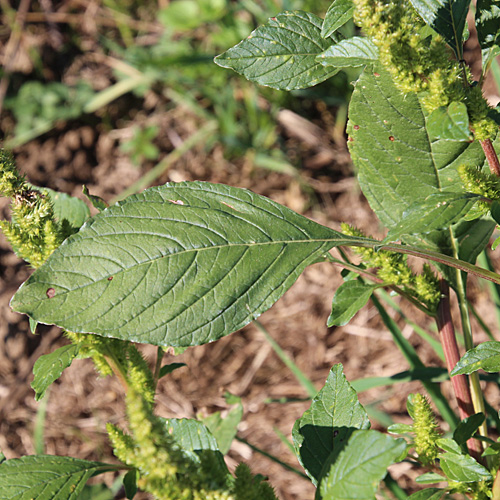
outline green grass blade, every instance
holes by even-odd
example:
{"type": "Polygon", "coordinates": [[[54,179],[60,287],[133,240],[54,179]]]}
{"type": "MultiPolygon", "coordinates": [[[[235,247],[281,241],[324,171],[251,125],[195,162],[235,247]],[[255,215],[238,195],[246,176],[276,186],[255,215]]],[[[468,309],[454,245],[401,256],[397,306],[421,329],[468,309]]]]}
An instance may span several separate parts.
{"type": "MultiPolygon", "coordinates": [[[[403,335],[397,324],[389,315],[376,296],[372,296],[372,301],[379,313],[382,320],[391,334],[396,345],[401,351],[412,369],[421,368],[426,368],[414,348],[403,335]]],[[[441,392],[439,386],[432,382],[421,380],[422,384],[435,404],[439,412],[452,429],[457,425],[458,419],[456,415],[450,407],[448,402],[441,392]]]]}
{"type": "Polygon", "coordinates": [[[291,371],[301,385],[303,386],[307,393],[311,398],[315,397],[318,392],[310,379],[305,375],[272,337],[264,326],[256,319],[253,324],[263,333],[266,339],[270,344],[278,356],[291,371]]]}

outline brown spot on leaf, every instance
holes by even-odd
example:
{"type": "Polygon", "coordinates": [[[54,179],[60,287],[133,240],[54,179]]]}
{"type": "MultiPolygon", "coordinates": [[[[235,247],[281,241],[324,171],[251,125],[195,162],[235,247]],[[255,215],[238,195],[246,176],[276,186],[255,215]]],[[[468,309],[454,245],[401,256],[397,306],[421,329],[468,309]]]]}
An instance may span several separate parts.
{"type": "Polygon", "coordinates": [[[359,130],[360,126],[359,128],[359,125],[354,125],[353,129],[354,127],[354,130],[359,130]]]}
{"type": "Polygon", "coordinates": [[[112,281],[113,280],[113,276],[109,276],[107,279],[108,281],[112,281]]]}
{"type": "Polygon", "coordinates": [[[179,205],[184,205],[184,202],[180,200],[167,200],[170,201],[172,203],[179,205]]]}
{"type": "Polygon", "coordinates": [[[48,288],[46,292],[46,296],[50,299],[54,297],[55,295],[55,289],[53,288],[48,288]]]}
{"type": "Polygon", "coordinates": [[[394,136],[389,136],[389,140],[392,142],[396,141],[395,140],[394,136]]]}
{"type": "Polygon", "coordinates": [[[380,74],[376,72],[373,73],[375,77],[380,77],[380,74]]]}

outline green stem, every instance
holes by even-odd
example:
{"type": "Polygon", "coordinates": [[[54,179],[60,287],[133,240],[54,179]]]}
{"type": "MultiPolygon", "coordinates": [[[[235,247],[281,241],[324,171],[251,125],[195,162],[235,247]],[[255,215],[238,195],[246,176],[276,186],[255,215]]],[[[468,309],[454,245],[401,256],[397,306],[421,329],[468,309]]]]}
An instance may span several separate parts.
{"type": "Polygon", "coordinates": [[[398,286],[394,285],[386,284],[376,275],[348,261],[347,256],[342,252],[343,257],[345,261],[339,260],[328,254],[328,261],[338,266],[349,270],[359,274],[361,276],[366,277],[375,283],[380,283],[382,287],[387,287],[406,299],[416,307],[429,316],[435,316],[435,313],[428,308],[398,286]]]}
{"type": "Polygon", "coordinates": [[[484,279],[500,284],[500,276],[496,273],[478,267],[465,261],[430,250],[422,249],[401,244],[389,244],[385,245],[380,242],[366,238],[349,238],[345,237],[345,241],[331,240],[335,245],[352,246],[357,246],[371,248],[396,252],[434,261],[468,273],[476,275],[484,279]]]}

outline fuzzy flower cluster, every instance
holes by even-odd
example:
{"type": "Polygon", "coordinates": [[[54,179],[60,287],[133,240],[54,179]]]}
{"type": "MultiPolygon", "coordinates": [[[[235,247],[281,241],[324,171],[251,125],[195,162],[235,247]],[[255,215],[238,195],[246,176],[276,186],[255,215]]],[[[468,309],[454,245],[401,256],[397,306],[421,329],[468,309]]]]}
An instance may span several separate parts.
{"type": "Polygon", "coordinates": [[[142,489],[152,494],[160,500],[277,500],[272,488],[258,477],[252,475],[247,466],[237,467],[235,479],[230,475],[220,455],[210,450],[204,450],[196,454],[196,459],[179,448],[164,422],[153,414],[152,407],[136,389],[132,388],[128,391],[126,400],[130,434],[126,433],[109,423],[107,428],[116,456],[125,463],[138,469],[140,476],[138,484],[142,489]]]}
{"type": "Polygon", "coordinates": [[[427,465],[432,464],[439,454],[439,449],[437,445],[437,441],[441,436],[436,420],[428,399],[424,396],[420,394],[411,394],[408,398],[408,411],[413,421],[414,443],[415,450],[422,464],[427,465]]]}
{"type": "Polygon", "coordinates": [[[458,170],[465,191],[483,196],[485,200],[477,201],[468,216],[469,219],[477,218],[489,212],[491,205],[491,201],[496,201],[500,200],[500,178],[496,175],[489,172],[485,172],[475,166],[459,165],[458,170]]]}
{"type": "Polygon", "coordinates": [[[9,241],[18,256],[28,262],[35,268],[41,266],[49,256],[62,242],[65,238],[65,232],[55,219],[52,203],[48,197],[41,193],[30,188],[24,177],[18,171],[11,154],[0,149],[0,194],[11,198],[11,222],[5,221],[0,221],[0,227],[9,241]]]}
{"type": "Polygon", "coordinates": [[[424,22],[415,11],[409,2],[402,0],[354,0],[355,7],[354,20],[373,41],[379,49],[381,63],[390,73],[397,87],[404,93],[422,93],[422,103],[427,112],[431,113],[441,106],[447,106],[452,102],[464,102],[468,110],[471,126],[477,139],[482,140],[494,137],[498,128],[494,121],[487,117],[489,106],[484,98],[480,86],[470,86],[470,74],[466,68],[462,68],[457,60],[450,60],[450,52],[441,36],[437,35],[430,37],[423,33],[424,22]]]}
{"type": "MultiPolygon", "coordinates": [[[[429,266],[425,264],[421,274],[417,274],[412,271],[407,262],[406,256],[399,253],[384,251],[383,250],[377,251],[372,248],[354,247],[353,251],[362,257],[363,263],[367,268],[376,268],[376,274],[385,284],[403,287],[404,290],[427,306],[431,311],[436,309],[441,297],[438,279],[429,266]]],[[[366,237],[361,231],[343,222],[341,226],[343,234],[359,237],[366,237]]]]}

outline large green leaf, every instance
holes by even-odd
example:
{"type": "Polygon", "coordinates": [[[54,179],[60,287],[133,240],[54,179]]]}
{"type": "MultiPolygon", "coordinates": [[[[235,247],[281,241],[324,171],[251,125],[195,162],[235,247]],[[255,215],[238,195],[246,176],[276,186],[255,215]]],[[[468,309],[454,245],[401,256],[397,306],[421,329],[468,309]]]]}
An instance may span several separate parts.
{"type": "Polygon", "coordinates": [[[466,193],[438,192],[430,195],[423,200],[420,200],[414,203],[404,212],[403,217],[399,223],[390,230],[384,242],[393,241],[401,238],[401,236],[412,234],[425,234],[435,230],[447,228],[452,224],[459,221],[470,209],[481,196],[466,193]]]}
{"type": "Polygon", "coordinates": [[[331,46],[316,58],[323,66],[331,66],[339,68],[356,67],[362,66],[377,61],[378,57],[378,49],[374,43],[369,39],[365,37],[351,37],[331,46]]]}
{"type": "Polygon", "coordinates": [[[230,68],[239,73],[249,80],[259,84],[283,90],[302,89],[318,84],[337,73],[338,69],[321,65],[315,58],[335,42],[330,38],[322,38],[321,33],[323,20],[313,14],[299,11],[284,12],[269,20],[268,24],[258,27],[249,37],[227,51],[215,58],[215,62],[222,67],[230,68]]]}
{"type": "Polygon", "coordinates": [[[430,141],[423,110],[415,94],[403,94],[395,87],[389,74],[377,66],[374,70],[367,67],[356,84],[350,104],[348,130],[350,138],[349,145],[353,159],[359,170],[359,181],[362,189],[370,204],[386,227],[391,228],[398,224],[408,206],[442,190],[456,191],[460,183],[456,167],[462,163],[480,165],[484,164],[484,155],[478,143],[466,143],[443,140],[430,141]]]}
{"type": "Polygon", "coordinates": [[[439,455],[441,469],[446,475],[449,480],[460,482],[470,482],[487,481],[493,479],[489,471],[472,457],[470,455],[466,455],[450,452],[439,455]]]}
{"type": "Polygon", "coordinates": [[[292,436],[299,460],[314,484],[318,484],[323,469],[335,448],[336,453],[341,451],[353,431],[357,429],[366,429],[371,426],[366,412],[359,402],[356,393],[348,383],[343,373],[342,364],[337,364],[331,370],[324,386],[313,400],[309,409],[295,423],[292,436]]]}
{"type": "Polygon", "coordinates": [[[461,59],[463,54],[463,47],[462,47],[467,14],[469,9],[470,0],[410,0],[412,5],[427,24],[438,33],[443,36],[445,40],[454,51],[458,59],[461,59]]]}
{"type": "MultiPolygon", "coordinates": [[[[373,69],[367,67],[358,81],[350,103],[349,144],[353,160],[358,168],[360,185],[372,208],[384,224],[390,229],[398,225],[408,207],[442,191],[457,191],[461,184],[456,167],[462,164],[483,166],[485,162],[484,154],[479,143],[456,142],[443,139],[430,141],[425,114],[416,95],[412,94],[403,95],[393,84],[390,76],[380,67],[373,69]]],[[[422,246],[452,256],[457,246],[460,258],[473,262],[477,255],[484,247],[493,229],[491,221],[477,221],[461,222],[453,227],[418,236],[404,237],[405,242],[422,246]]],[[[441,267],[448,279],[453,280],[453,274],[441,267]]]]}
{"type": "Polygon", "coordinates": [[[90,477],[112,470],[119,470],[120,466],[82,460],[73,458],[47,455],[35,455],[5,461],[0,466],[0,497],[5,500],[76,500],[90,477]]]}
{"type": "Polygon", "coordinates": [[[356,430],[352,434],[343,450],[339,454],[322,479],[315,498],[321,500],[346,500],[350,499],[363,500],[373,500],[379,483],[387,473],[387,468],[403,455],[407,446],[403,439],[396,439],[374,430],[356,430]]]}
{"type": "Polygon", "coordinates": [[[77,233],[64,242],[18,291],[10,304],[15,310],[26,313],[41,323],[53,323],[70,331],[93,333],[116,338],[160,345],[183,346],[200,344],[215,340],[244,326],[270,307],[293,283],[306,266],[322,259],[331,247],[356,240],[313,222],[268,199],[245,190],[214,184],[196,182],[175,184],[152,188],[133,196],[95,216],[77,233]]]}

